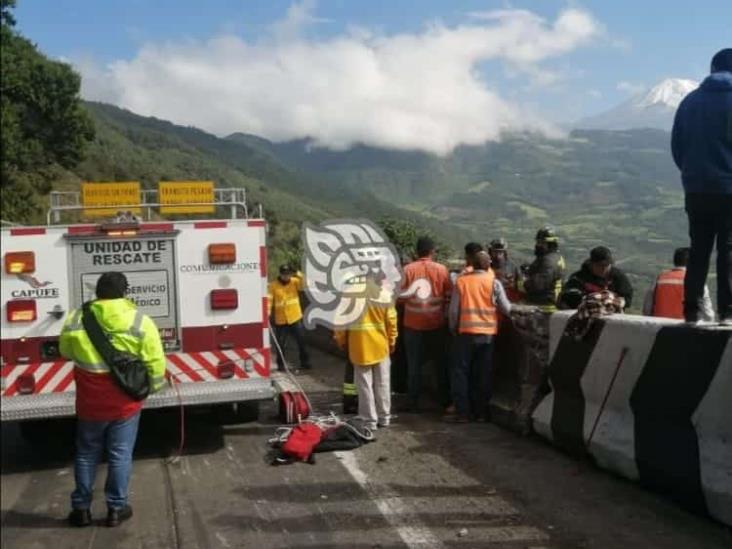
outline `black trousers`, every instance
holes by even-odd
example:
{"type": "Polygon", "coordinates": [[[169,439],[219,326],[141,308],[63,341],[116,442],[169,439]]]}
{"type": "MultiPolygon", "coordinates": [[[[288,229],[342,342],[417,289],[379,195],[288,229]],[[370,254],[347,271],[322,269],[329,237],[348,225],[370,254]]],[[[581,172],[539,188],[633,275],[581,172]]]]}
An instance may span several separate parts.
{"type": "Polygon", "coordinates": [[[697,320],[702,306],[702,299],[712,252],[716,239],[717,253],[717,308],[720,320],[732,319],[732,194],[693,194],[686,194],[686,210],[689,222],[689,231],[691,242],[691,251],[685,279],[685,289],[684,312],[686,319],[690,321],[697,320]]]}
{"type": "MultiPolygon", "coordinates": [[[[309,355],[306,348],[305,339],[304,326],[302,320],[292,324],[284,325],[274,325],[275,333],[283,354],[285,354],[287,347],[290,334],[293,336],[298,347],[300,368],[307,369],[311,367],[309,355]]],[[[283,370],[283,357],[277,352],[277,362],[279,370],[283,370]]]]}

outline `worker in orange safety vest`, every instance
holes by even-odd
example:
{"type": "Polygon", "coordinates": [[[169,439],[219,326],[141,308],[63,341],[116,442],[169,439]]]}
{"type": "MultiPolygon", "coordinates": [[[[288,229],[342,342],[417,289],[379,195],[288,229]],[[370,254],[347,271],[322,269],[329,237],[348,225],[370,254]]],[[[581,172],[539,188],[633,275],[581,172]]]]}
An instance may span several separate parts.
{"type": "MultiPolygon", "coordinates": [[[[690,253],[690,247],[676,248],[673,259],[674,267],[660,273],[646,295],[643,308],[643,313],[648,316],[661,317],[679,319],[684,319],[684,282],[686,274],[686,268],[690,253]]],[[[712,305],[708,286],[704,285],[703,306],[699,313],[701,320],[710,322],[714,320],[714,311],[712,305]]]]}
{"type": "Polygon", "coordinates": [[[445,420],[464,424],[472,419],[487,420],[487,405],[490,398],[490,379],[494,339],[498,329],[497,307],[508,318],[511,310],[511,304],[501,283],[490,268],[491,262],[489,254],[481,250],[472,259],[473,272],[458,277],[451,300],[449,311],[449,322],[450,330],[455,336],[452,378],[452,394],[456,413],[446,415],[445,420]]]}

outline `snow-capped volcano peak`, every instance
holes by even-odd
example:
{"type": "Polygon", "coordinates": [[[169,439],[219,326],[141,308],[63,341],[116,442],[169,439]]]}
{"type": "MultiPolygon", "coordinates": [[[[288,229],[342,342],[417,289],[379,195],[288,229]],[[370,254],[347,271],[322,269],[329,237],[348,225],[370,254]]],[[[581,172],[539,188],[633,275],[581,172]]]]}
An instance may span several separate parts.
{"type": "Polygon", "coordinates": [[[645,93],[640,95],[636,104],[642,108],[654,105],[664,105],[676,109],[683,98],[690,92],[697,88],[700,83],[687,79],[680,79],[670,78],[664,80],[645,93]]]}
{"type": "Polygon", "coordinates": [[[662,81],[648,90],[628,99],[619,105],[611,109],[594,116],[588,117],[578,122],[575,127],[589,129],[624,130],[635,128],[656,128],[670,130],[673,122],[674,113],[685,96],[698,87],[699,83],[688,79],[670,78],[662,81]]]}

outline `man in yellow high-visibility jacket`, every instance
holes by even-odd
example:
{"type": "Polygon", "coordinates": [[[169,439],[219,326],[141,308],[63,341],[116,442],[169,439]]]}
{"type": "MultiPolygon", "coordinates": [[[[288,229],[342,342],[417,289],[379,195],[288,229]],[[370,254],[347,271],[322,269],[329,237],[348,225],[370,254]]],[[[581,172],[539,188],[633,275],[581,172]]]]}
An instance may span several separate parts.
{"type": "Polygon", "coordinates": [[[300,303],[300,293],[303,289],[302,273],[293,273],[292,268],[287,265],[282,265],[279,270],[279,275],[277,279],[269,283],[268,294],[269,313],[272,318],[272,323],[277,340],[281,349],[277,354],[278,370],[284,371],[284,355],[289,337],[293,336],[298,346],[300,369],[311,369],[310,358],[305,344],[304,331],[302,320],[303,315],[300,303]]]}
{"type": "MultiPolygon", "coordinates": [[[[60,354],[75,362],[74,375],[76,387],[76,410],[77,420],[75,471],[76,488],[71,496],[72,511],[68,518],[72,526],[82,527],[91,525],[91,505],[96,468],[105,449],[108,456],[108,468],[105,492],[108,510],[107,526],[115,526],[132,516],[132,509],[128,502],[128,488],[132,467],[132,459],[143,402],[132,399],[116,383],[109,368],[92,343],[83,326],[81,308],[70,313],[64,325],[60,338],[60,354]]],[[[151,393],[158,390],[163,386],[166,367],[166,361],[158,329],[153,320],[139,311],[133,302],[125,298],[128,286],[125,274],[117,272],[107,272],[99,278],[96,287],[97,300],[91,304],[91,311],[114,347],[139,357],[146,366],[151,393]]]]}
{"type": "Polygon", "coordinates": [[[347,351],[349,359],[354,366],[354,376],[358,394],[358,414],[370,429],[389,426],[391,417],[390,354],[394,351],[397,337],[397,318],[396,309],[392,306],[382,306],[369,304],[360,319],[346,329],[334,331],[334,338],[339,347],[347,351]]]}

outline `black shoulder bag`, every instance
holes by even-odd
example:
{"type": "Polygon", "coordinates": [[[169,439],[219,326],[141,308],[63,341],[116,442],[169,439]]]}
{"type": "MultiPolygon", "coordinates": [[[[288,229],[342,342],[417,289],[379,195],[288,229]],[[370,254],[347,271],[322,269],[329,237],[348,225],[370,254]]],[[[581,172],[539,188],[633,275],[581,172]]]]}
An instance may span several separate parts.
{"type": "Polygon", "coordinates": [[[128,396],[137,401],[144,400],[150,392],[150,384],[148,371],[143,361],[130,353],[116,349],[111,343],[101,327],[96,317],[90,308],[90,301],[83,305],[82,324],[92,344],[110,369],[112,376],[117,384],[128,396]]]}

